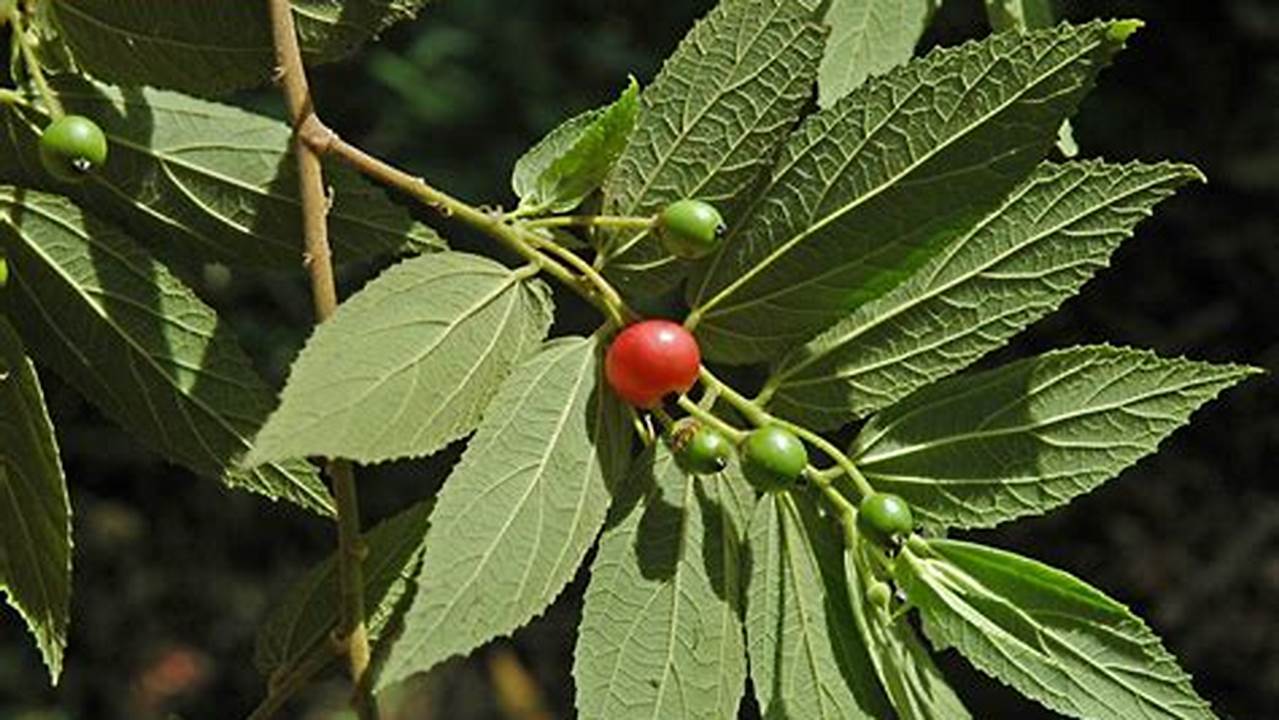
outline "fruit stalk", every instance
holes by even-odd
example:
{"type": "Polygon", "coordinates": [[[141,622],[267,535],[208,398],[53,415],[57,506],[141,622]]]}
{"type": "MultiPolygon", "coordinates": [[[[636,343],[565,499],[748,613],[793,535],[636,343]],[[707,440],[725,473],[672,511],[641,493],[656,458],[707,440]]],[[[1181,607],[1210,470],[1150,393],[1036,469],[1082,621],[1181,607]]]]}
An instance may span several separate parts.
{"type": "MultiPolygon", "coordinates": [[[[354,689],[350,703],[360,720],[376,720],[379,713],[371,691],[370,650],[365,619],[362,559],[364,548],[360,533],[360,518],[353,469],[349,461],[335,460],[328,465],[328,472],[333,486],[337,514],[340,609],[336,637],[346,658],[354,689]]],[[[294,142],[298,166],[305,250],[305,265],[309,273],[317,323],[324,322],[337,310],[337,298],[327,227],[327,202],[320,158],[295,131],[294,142]]],[[[291,4],[286,0],[267,0],[280,84],[293,127],[299,129],[314,111],[293,19],[291,4]]]]}
{"type": "Polygon", "coordinates": [[[15,4],[9,16],[15,40],[19,48],[25,68],[34,83],[39,94],[47,106],[50,116],[55,120],[64,116],[65,112],[61,102],[48,83],[25,28],[21,10],[15,4]]]}

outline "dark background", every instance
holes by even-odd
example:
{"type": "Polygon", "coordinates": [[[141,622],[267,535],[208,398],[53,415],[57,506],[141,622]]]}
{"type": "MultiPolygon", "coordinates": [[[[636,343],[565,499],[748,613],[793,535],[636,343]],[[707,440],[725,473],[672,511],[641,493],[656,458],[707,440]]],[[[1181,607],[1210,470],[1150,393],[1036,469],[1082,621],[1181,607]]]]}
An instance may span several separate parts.
{"type": "MultiPolygon", "coordinates": [[[[991,359],[995,362],[1067,344],[1102,341],[1153,348],[1161,353],[1279,368],[1279,332],[1273,319],[1279,282],[1279,4],[1271,0],[1101,2],[1063,2],[1067,17],[1139,17],[1148,21],[1082,109],[1075,126],[1084,155],[1120,160],[1173,158],[1197,163],[1211,179],[1166,203],[1083,294],[991,359]]],[[[72,635],[62,685],[53,690],[16,614],[0,610],[0,718],[243,717],[261,697],[264,687],[249,663],[256,623],[300,572],[331,549],[331,528],[297,511],[228,492],[157,460],[45,374],[72,490],[76,544],[72,635]]],[[[1279,459],[1279,386],[1263,377],[1202,410],[1153,456],[1096,492],[1049,516],[982,533],[980,539],[1029,554],[1083,577],[1134,608],[1158,631],[1223,718],[1279,718],[1279,497],[1269,465],[1279,459]]],[[[455,0],[439,3],[354,61],[314,72],[319,110],[344,136],[477,202],[509,203],[508,168],[523,149],[560,119],[614,97],[630,72],[646,82],[709,1],[455,0]]],[[[387,698],[388,718],[500,718],[493,681],[513,656],[530,672],[552,718],[572,716],[571,661],[584,577],[580,577],[543,618],[464,661],[454,661],[387,698]]],[[[261,368],[279,382],[310,322],[308,291],[298,279],[210,273],[202,294],[232,319],[261,368]]],[[[431,463],[380,468],[361,475],[366,520],[371,522],[436,489],[452,459],[448,454],[431,463]]],[[[943,662],[978,718],[1051,717],[952,657],[943,662]]],[[[978,0],[950,0],[923,44],[951,44],[986,33],[978,0]]],[[[339,718],[344,684],[322,681],[291,709],[291,717],[339,718]]],[[[243,102],[279,112],[273,93],[244,96],[243,102]]],[[[343,277],[347,292],[357,287],[372,269],[362,267],[343,277]]],[[[459,247],[475,241],[454,228],[445,228],[459,247]]],[[[586,322],[581,312],[562,322],[561,329],[586,322]]]]}

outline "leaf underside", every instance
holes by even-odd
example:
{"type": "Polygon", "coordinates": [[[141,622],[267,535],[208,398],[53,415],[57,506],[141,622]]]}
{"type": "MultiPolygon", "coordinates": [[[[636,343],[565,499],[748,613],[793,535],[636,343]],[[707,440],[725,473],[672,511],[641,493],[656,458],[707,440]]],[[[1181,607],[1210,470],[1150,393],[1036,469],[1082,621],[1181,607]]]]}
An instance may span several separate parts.
{"type": "Polygon", "coordinates": [[[101,410],[163,456],[209,478],[274,499],[283,498],[324,515],[332,513],[332,500],[313,467],[303,460],[288,460],[251,469],[239,466],[250,441],[274,405],[274,396],[255,372],[228,327],[177,278],[118,229],[60,197],[0,186],[0,243],[11,264],[10,284],[0,296],[0,307],[18,327],[36,359],[55,370],[101,410]]]}
{"type": "Polygon", "coordinates": [[[704,356],[726,363],[752,363],[773,359],[902,281],[946,243],[974,224],[1029,175],[1045,155],[1062,119],[1071,114],[1135,24],[1095,22],[1022,34],[1001,34],[956,48],[941,49],[869,81],[830,108],[811,115],[787,142],[764,190],[711,262],[697,268],[685,292],[704,356]]]}
{"type": "Polygon", "coordinates": [[[466,653],[493,638],[513,632],[541,613],[570,581],[603,524],[612,494],[626,471],[632,433],[624,407],[602,386],[600,338],[573,337],[554,340],[513,372],[502,385],[492,403],[503,412],[486,415],[459,464],[438,495],[415,596],[404,618],[404,632],[393,645],[376,682],[379,689],[427,669],[452,656],[466,653]]]}
{"type": "Polygon", "coordinates": [[[773,368],[767,407],[785,417],[820,429],[832,429],[891,405],[920,387],[961,370],[1052,311],[1109,262],[1110,255],[1157,204],[1188,182],[1203,179],[1193,167],[1177,164],[1111,164],[1091,161],[1062,164],[1045,163],[993,211],[891,292],[863,306],[809,342],[786,354],[773,368]]]}
{"type": "Polygon", "coordinates": [[[831,30],[818,74],[818,101],[821,108],[829,107],[874,75],[878,75],[910,59],[920,38],[942,0],[831,0],[824,19],[831,30]]]}
{"type": "Polygon", "coordinates": [[[872,418],[858,436],[850,452],[856,464],[877,489],[906,497],[919,517],[935,525],[967,528],[988,527],[1026,515],[1042,514],[1092,490],[1149,453],[1199,407],[1227,388],[1258,371],[1253,368],[1160,358],[1148,351],[1102,346],[1083,346],[1026,359],[991,371],[954,378],[924,389],[872,418]]]}
{"type": "Polygon", "coordinates": [[[1190,685],[1190,679],[1147,626],[1126,608],[1068,574],[1011,553],[959,541],[929,540],[930,557],[921,557],[909,550],[902,553],[895,576],[922,616],[925,633],[939,651],[953,646],[978,668],[1055,711],[1073,717],[1100,720],[1129,720],[1136,718],[1179,720],[1210,720],[1216,716],[1190,685]]]}
{"type": "Polygon", "coordinates": [[[746,683],[746,661],[742,622],[743,603],[742,542],[753,498],[744,480],[735,470],[704,477],[686,475],[662,442],[632,465],[632,472],[613,508],[592,567],[575,654],[578,717],[618,720],[734,718],[746,683]]]}
{"type": "Polygon", "coordinates": [[[0,314],[0,589],[31,631],[54,685],[59,680],[70,621],[71,567],[72,555],[70,504],[55,437],[34,366],[24,354],[22,342],[4,316],[0,314]]]}
{"type": "Polygon", "coordinates": [[[446,252],[411,259],[391,268],[343,303],[332,318],[317,328],[293,366],[279,405],[259,434],[248,462],[307,456],[341,457],[367,463],[429,455],[473,430],[500,383],[542,343],[553,317],[549,289],[526,269],[512,270],[483,256],[446,252]]]}

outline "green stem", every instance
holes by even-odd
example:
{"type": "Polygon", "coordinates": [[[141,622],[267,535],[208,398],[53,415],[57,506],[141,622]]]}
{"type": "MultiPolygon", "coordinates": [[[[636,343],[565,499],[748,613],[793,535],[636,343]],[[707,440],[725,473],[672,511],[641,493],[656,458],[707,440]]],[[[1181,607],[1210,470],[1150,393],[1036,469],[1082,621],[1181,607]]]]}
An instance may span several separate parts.
{"type": "Polygon", "coordinates": [[[39,94],[47,106],[51,116],[55,121],[65,115],[65,110],[61,102],[48,83],[38,59],[35,54],[35,50],[27,34],[21,11],[15,7],[10,16],[10,20],[13,26],[13,32],[19,46],[25,68],[35,85],[39,94]]]}
{"type": "Polygon", "coordinates": [[[740,443],[745,437],[747,433],[731,425],[709,411],[703,408],[685,395],[680,395],[677,401],[681,408],[700,421],[714,428],[729,438],[733,443],[740,443]]]}
{"type": "Polygon", "coordinates": [[[597,215],[565,215],[525,221],[521,224],[531,228],[574,227],[595,227],[629,229],[651,229],[656,222],[654,217],[597,215]]]}
{"type": "MultiPolygon", "coordinates": [[[[764,410],[755,402],[741,394],[715,376],[710,370],[703,366],[700,371],[699,378],[709,391],[717,391],[731,405],[757,426],[776,425],[789,430],[823,452],[835,462],[840,471],[851,479],[859,495],[865,497],[873,493],[873,488],[848,457],[839,449],[819,434],[799,425],[777,417],[764,410]]],[[[826,471],[817,470],[811,476],[824,480],[828,486],[831,479],[826,471]]]]}
{"type": "Polygon", "coordinates": [[[589,293],[598,295],[602,304],[596,305],[607,314],[612,322],[619,327],[625,326],[627,322],[637,317],[613,287],[594,267],[573,252],[552,242],[545,241],[536,234],[529,232],[525,236],[530,244],[544,252],[551,253],[582,274],[582,282],[577,283],[589,293]]]}

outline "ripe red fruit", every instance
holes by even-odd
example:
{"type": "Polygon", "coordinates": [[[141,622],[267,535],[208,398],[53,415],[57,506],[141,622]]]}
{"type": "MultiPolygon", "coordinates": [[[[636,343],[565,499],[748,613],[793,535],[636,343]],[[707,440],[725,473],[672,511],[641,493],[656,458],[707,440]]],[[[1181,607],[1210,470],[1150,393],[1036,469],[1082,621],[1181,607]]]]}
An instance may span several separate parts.
{"type": "Polygon", "coordinates": [[[605,361],[606,378],[617,395],[630,404],[643,408],[655,408],[667,394],[685,392],[695,383],[700,367],[700,352],[695,338],[679,324],[666,320],[645,320],[631,325],[618,334],[608,349],[605,361]]]}

